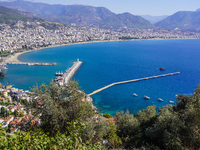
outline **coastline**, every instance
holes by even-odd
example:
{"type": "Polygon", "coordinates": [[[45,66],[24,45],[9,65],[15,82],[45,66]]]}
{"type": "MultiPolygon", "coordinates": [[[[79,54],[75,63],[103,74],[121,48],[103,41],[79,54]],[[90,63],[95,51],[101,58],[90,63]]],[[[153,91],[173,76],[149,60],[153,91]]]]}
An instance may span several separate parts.
{"type": "MultiPolygon", "coordinates": [[[[75,43],[63,44],[50,46],[43,48],[36,49],[27,51],[20,53],[16,53],[15,56],[17,57],[21,55],[22,54],[27,53],[25,52],[30,52],[39,50],[43,49],[50,48],[62,46],[69,46],[67,45],[71,46],[69,45],[82,44],[89,43],[102,42],[99,44],[107,44],[103,42],[113,42],[111,41],[92,41],[90,42],[81,42],[75,43]]],[[[166,40],[164,39],[141,39],[141,41],[145,40],[143,41],[150,40],[166,40]]],[[[99,111],[99,109],[98,105],[93,102],[94,105],[98,107],[98,111],[99,111]]],[[[124,40],[122,41],[121,39],[120,41],[121,41],[123,42],[123,41],[131,41],[129,40],[124,40]]],[[[138,40],[130,40],[132,41],[136,41],[138,40]]],[[[47,53],[48,53],[48,49],[47,49],[47,53]]],[[[179,39],[174,39],[177,40],[179,39]]],[[[120,43],[121,43],[121,42],[118,42],[120,43]]],[[[114,42],[113,44],[115,44],[114,42]]]]}
{"type": "MultiPolygon", "coordinates": [[[[145,40],[170,40],[185,39],[183,38],[174,38],[176,39],[172,38],[167,39],[163,38],[154,38],[150,39],[139,39],[123,40],[111,40],[107,41],[109,40],[95,41],[80,42],[74,43],[63,44],[57,45],[55,45],[51,46],[53,45],[46,47],[42,47],[37,49],[25,51],[17,53],[13,54],[15,55],[7,56],[9,57],[5,59],[2,63],[2,64],[5,63],[5,64],[8,63],[21,63],[23,62],[19,60],[18,57],[23,54],[26,53],[36,51],[45,49],[50,48],[58,47],[63,46],[67,46],[81,44],[97,43],[104,42],[108,42],[123,41],[130,41],[145,40]]],[[[191,39],[197,39],[195,38],[188,38],[191,39]]]]}
{"type": "Polygon", "coordinates": [[[18,57],[23,54],[26,53],[35,51],[42,50],[44,49],[57,47],[64,46],[82,44],[95,43],[104,42],[108,42],[121,41],[119,40],[112,40],[108,41],[98,41],[84,42],[71,43],[67,44],[63,44],[50,46],[36,49],[32,50],[25,51],[23,52],[15,53],[14,55],[8,56],[9,57],[5,59],[3,63],[19,63],[23,62],[19,60],[18,57]]]}

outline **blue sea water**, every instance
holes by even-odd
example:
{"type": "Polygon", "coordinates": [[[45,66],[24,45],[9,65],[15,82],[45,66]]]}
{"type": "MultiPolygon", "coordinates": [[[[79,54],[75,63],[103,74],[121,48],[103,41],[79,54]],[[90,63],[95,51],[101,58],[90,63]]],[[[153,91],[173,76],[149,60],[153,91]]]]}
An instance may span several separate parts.
{"type": "Polygon", "coordinates": [[[55,62],[59,64],[56,66],[38,66],[16,65],[8,65],[8,68],[6,77],[1,79],[1,82],[13,84],[16,87],[24,89],[28,89],[37,83],[39,84],[43,82],[48,84],[54,76],[54,72],[63,71],[72,66],[73,61],[74,61],[78,58],[84,62],[73,78],[74,79],[79,82],[81,88],[88,94],[95,90],[114,82],[140,78],[162,74],[180,71],[181,75],[177,75],[154,79],[119,85],[112,87],[92,96],[94,100],[94,104],[102,114],[108,112],[113,115],[120,110],[126,111],[128,109],[131,113],[135,113],[142,109],[143,109],[150,105],[155,105],[159,107],[169,104],[169,100],[177,101],[176,100],[175,94],[184,94],[191,95],[200,82],[200,40],[199,39],[185,40],[147,40],[131,41],[109,42],[94,43],[73,45],[45,49],[24,54],[19,56],[19,60],[29,62],[55,62]],[[148,100],[142,99],[144,95],[148,95],[152,99],[148,100]],[[160,71],[158,67],[165,67],[166,71],[160,71]],[[162,98],[165,102],[158,102],[157,98],[162,98]],[[133,97],[132,93],[137,93],[139,97],[133,97]]]}

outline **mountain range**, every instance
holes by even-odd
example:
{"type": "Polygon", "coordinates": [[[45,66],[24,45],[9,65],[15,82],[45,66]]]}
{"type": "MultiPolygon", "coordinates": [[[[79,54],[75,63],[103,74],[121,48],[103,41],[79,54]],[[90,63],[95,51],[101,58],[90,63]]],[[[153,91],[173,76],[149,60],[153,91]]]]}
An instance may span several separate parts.
{"type": "Polygon", "coordinates": [[[172,30],[176,29],[183,30],[200,30],[200,9],[195,10],[197,11],[180,11],[170,16],[169,16],[165,19],[156,23],[155,26],[157,26],[163,28],[172,30]]]}
{"type": "Polygon", "coordinates": [[[54,21],[70,25],[71,24],[75,24],[79,26],[86,26],[108,28],[136,28],[145,29],[154,27],[151,23],[140,16],[136,16],[129,13],[116,14],[112,12],[106,8],[102,7],[97,7],[78,5],[53,5],[41,3],[36,3],[25,1],[23,1],[19,0],[21,1],[1,2],[0,1],[0,5],[3,6],[15,9],[26,12],[30,12],[35,15],[49,21],[54,21]]]}
{"type": "Polygon", "coordinates": [[[28,1],[18,0],[16,1],[12,1],[6,2],[1,1],[0,6],[3,6],[14,9],[19,11],[25,13],[25,15],[31,17],[37,17],[45,19],[51,21],[62,23],[68,25],[75,24],[78,26],[96,27],[105,28],[132,28],[147,29],[151,28],[158,27],[170,30],[190,30],[195,31],[200,30],[200,8],[195,11],[180,11],[170,16],[151,16],[147,15],[143,16],[139,16],[133,15],[127,12],[126,13],[116,14],[112,12],[108,9],[103,7],[98,7],[79,5],[53,5],[42,3],[30,2],[28,1]],[[26,14],[25,12],[30,12],[26,14]]]}

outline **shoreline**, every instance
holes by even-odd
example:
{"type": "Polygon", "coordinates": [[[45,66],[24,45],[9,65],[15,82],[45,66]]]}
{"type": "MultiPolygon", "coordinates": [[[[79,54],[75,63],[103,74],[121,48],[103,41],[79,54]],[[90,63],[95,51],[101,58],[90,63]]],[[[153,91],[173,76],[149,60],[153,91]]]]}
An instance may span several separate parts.
{"type": "Polygon", "coordinates": [[[108,41],[99,41],[83,42],[71,43],[67,44],[63,44],[50,46],[36,49],[32,50],[25,51],[17,53],[16,53],[13,55],[8,56],[8,58],[7,58],[2,62],[5,63],[21,63],[24,61],[20,61],[18,58],[19,56],[25,53],[32,52],[45,49],[50,48],[54,48],[56,47],[67,46],[81,44],[97,43],[104,42],[108,42],[121,41],[119,40],[112,40],[108,41]]]}
{"type": "MultiPolygon", "coordinates": [[[[4,64],[11,63],[21,63],[24,61],[21,61],[17,58],[21,55],[25,53],[36,51],[45,49],[50,48],[54,48],[56,47],[67,46],[81,44],[97,43],[106,42],[114,42],[129,41],[147,40],[175,40],[182,39],[184,40],[185,38],[175,38],[176,39],[172,38],[171,39],[169,38],[170,39],[158,38],[153,38],[151,39],[139,39],[123,40],[109,40],[109,41],[107,40],[103,41],[105,40],[99,41],[91,41],[83,42],[71,43],[65,44],[55,45],[51,46],[53,45],[46,47],[42,47],[37,49],[25,51],[17,53],[13,54],[15,55],[7,56],[9,57],[5,59],[1,64],[6,63],[4,64]]],[[[185,39],[198,39],[196,38],[187,38],[185,39]]]]}

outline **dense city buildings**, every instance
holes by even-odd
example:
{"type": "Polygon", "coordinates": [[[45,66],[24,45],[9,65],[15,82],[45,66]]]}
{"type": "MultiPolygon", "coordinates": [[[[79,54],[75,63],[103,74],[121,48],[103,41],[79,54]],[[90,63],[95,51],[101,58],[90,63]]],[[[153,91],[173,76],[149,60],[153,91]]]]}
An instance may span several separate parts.
{"type": "MultiPolygon", "coordinates": [[[[192,38],[200,38],[200,33],[190,32],[188,31],[184,32],[176,30],[170,31],[158,28],[150,29],[134,29],[130,28],[116,29],[102,29],[98,28],[78,27],[75,26],[63,27],[59,29],[51,30],[43,28],[45,27],[29,28],[24,29],[19,27],[15,28],[11,28],[10,26],[4,24],[0,24],[0,51],[6,51],[13,52],[17,50],[27,49],[30,50],[39,48],[43,47],[74,43],[80,42],[103,41],[119,40],[142,39],[170,39],[179,38],[183,39],[192,38]]],[[[21,22],[17,23],[20,24],[21,22]]]]}

